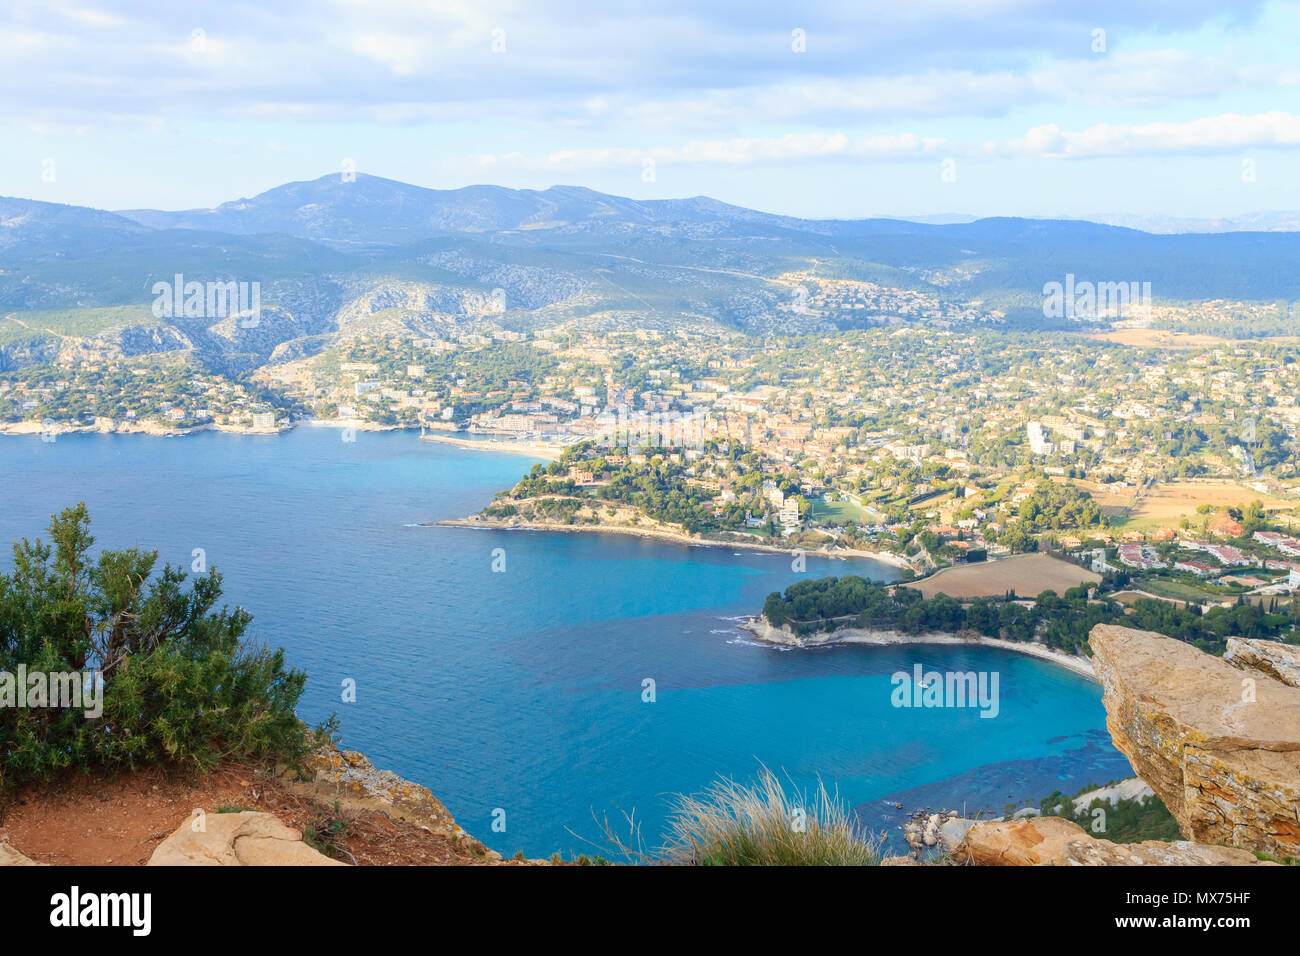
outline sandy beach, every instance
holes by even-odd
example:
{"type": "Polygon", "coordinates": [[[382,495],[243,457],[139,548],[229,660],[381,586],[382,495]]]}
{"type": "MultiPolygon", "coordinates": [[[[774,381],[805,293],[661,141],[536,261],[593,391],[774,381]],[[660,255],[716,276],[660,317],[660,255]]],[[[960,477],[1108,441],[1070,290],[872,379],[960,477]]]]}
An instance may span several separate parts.
{"type": "Polygon", "coordinates": [[[525,454],[553,461],[558,459],[567,446],[521,440],[475,439],[459,437],[449,433],[429,432],[421,436],[421,440],[447,444],[475,450],[517,454],[525,454]]]}

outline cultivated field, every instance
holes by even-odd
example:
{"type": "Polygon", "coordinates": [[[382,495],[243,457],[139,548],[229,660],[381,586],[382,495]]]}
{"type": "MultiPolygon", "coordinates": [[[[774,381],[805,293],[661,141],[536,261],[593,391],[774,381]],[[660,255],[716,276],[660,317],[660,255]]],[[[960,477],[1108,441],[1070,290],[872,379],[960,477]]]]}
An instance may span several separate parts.
{"type": "MultiPolygon", "coordinates": [[[[1232,345],[1247,341],[1259,341],[1259,339],[1232,339],[1204,333],[1193,333],[1164,329],[1147,328],[1143,329],[1124,329],[1098,333],[1092,333],[1089,337],[1115,344],[1141,348],[1186,349],[1198,349],[1223,345],[1232,345]]],[[[1292,336],[1269,336],[1268,341],[1273,344],[1295,344],[1298,340],[1292,336]]]]}
{"type": "Polygon", "coordinates": [[[955,598],[995,597],[1003,595],[1010,589],[1022,598],[1032,598],[1045,590],[1053,590],[1060,594],[1071,587],[1100,581],[1099,575],[1077,565],[1043,554],[1029,554],[993,561],[958,566],[944,569],[929,577],[907,585],[919,591],[927,598],[942,592],[955,598]]]}
{"type": "Polygon", "coordinates": [[[1147,328],[1148,329],[1124,329],[1092,334],[1090,337],[1115,344],[1124,345],[1140,348],[1196,349],[1228,344],[1229,340],[1213,335],[1147,328]]]}
{"type": "Polygon", "coordinates": [[[1086,482],[1074,482],[1090,491],[1107,516],[1120,519],[1115,523],[1117,527],[1176,526],[1180,519],[1186,517],[1196,525],[1203,517],[1195,512],[1200,505],[1241,508],[1256,500],[1260,500],[1265,510],[1284,510],[1296,507],[1297,501],[1273,497],[1232,481],[1208,481],[1204,482],[1173,482],[1160,484],[1144,491],[1135,503],[1131,495],[1117,495],[1098,490],[1086,482]]]}

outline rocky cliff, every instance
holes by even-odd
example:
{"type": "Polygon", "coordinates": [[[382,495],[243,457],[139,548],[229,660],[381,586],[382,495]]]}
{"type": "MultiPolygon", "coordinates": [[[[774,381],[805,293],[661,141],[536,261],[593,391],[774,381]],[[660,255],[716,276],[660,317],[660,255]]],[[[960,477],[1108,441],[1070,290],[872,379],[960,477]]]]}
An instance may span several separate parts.
{"type": "Polygon", "coordinates": [[[962,842],[950,853],[954,861],[976,865],[997,866],[1053,865],[1060,866],[1228,866],[1261,865],[1255,855],[1243,849],[1181,841],[1171,843],[1148,841],[1132,844],[1117,844],[1090,834],[1073,822],[1061,818],[1048,816],[1040,818],[977,823],[968,830],[962,842]]]}
{"type": "Polygon", "coordinates": [[[1261,672],[1293,687],[1300,687],[1300,647],[1269,640],[1248,640],[1234,637],[1227,640],[1224,661],[1242,670],[1261,672]]]}
{"type": "Polygon", "coordinates": [[[1099,624],[1090,634],[1094,668],[1103,685],[1108,728],[1115,744],[1171,811],[1187,839],[1286,856],[1300,856],[1300,689],[1279,679],[1278,661],[1294,659],[1263,642],[1240,642],[1231,662],[1209,655],[1185,643],[1155,633],[1099,624]]]}

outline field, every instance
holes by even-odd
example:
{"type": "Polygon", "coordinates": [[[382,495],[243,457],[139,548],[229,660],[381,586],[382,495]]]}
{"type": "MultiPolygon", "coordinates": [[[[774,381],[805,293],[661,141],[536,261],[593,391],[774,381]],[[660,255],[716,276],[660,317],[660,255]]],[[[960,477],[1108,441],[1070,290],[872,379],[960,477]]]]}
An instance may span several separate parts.
{"type": "Polygon", "coordinates": [[[818,521],[828,524],[838,524],[850,521],[860,523],[868,522],[868,516],[866,511],[850,501],[838,500],[829,504],[818,498],[813,505],[813,517],[818,521]]]}
{"type": "Polygon", "coordinates": [[[1147,328],[1134,328],[1092,334],[1090,337],[1111,343],[1141,348],[1189,349],[1198,349],[1228,344],[1230,340],[1212,335],[1147,328]]]}
{"type": "Polygon", "coordinates": [[[1084,583],[1100,582],[1100,575],[1076,565],[1044,554],[1029,554],[993,561],[958,566],[944,569],[931,576],[908,585],[928,598],[942,592],[954,598],[996,597],[1012,589],[1019,597],[1032,598],[1047,589],[1059,593],[1084,583]]]}
{"type": "Polygon", "coordinates": [[[1151,328],[1135,328],[1093,333],[1089,337],[1115,344],[1141,348],[1184,349],[1198,349],[1223,345],[1234,345],[1247,341],[1266,341],[1273,345],[1294,344],[1299,340],[1294,336],[1258,336],[1252,339],[1233,339],[1210,334],[1151,328]]]}
{"type": "Polygon", "coordinates": [[[1233,599],[1238,591],[1208,582],[1195,582],[1166,577],[1152,576],[1134,579],[1134,587],[1153,595],[1181,601],[1220,602],[1233,599]]]}
{"type": "Polygon", "coordinates": [[[1209,481],[1205,482],[1175,482],[1160,484],[1144,491],[1136,501],[1129,495],[1115,495],[1092,489],[1085,482],[1075,482],[1090,491],[1107,516],[1112,517],[1112,528],[1140,528],[1177,525],[1181,518],[1187,517],[1195,526],[1204,518],[1195,511],[1201,504],[1219,507],[1243,507],[1256,500],[1260,501],[1266,510],[1282,510],[1297,507],[1297,501],[1273,497],[1232,481],[1209,481]]]}

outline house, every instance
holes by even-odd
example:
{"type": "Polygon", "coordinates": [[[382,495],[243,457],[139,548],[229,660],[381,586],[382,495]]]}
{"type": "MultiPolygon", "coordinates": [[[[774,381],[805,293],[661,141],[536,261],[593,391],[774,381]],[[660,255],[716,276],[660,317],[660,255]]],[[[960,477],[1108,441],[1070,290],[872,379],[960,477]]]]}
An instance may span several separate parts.
{"type": "Polygon", "coordinates": [[[1174,562],[1174,569],[1192,573],[1199,577],[1205,577],[1217,570],[1212,566],[1200,561],[1187,560],[1174,562]]]}
{"type": "Polygon", "coordinates": [[[1219,513],[1209,524],[1209,530],[1215,536],[1223,538],[1233,538],[1243,536],[1244,528],[1240,522],[1235,521],[1225,513],[1219,513]]]}
{"type": "Polygon", "coordinates": [[[1258,531],[1252,536],[1255,540],[1277,549],[1283,553],[1294,556],[1300,556],[1300,541],[1275,532],[1267,531],[1258,531]]]}

